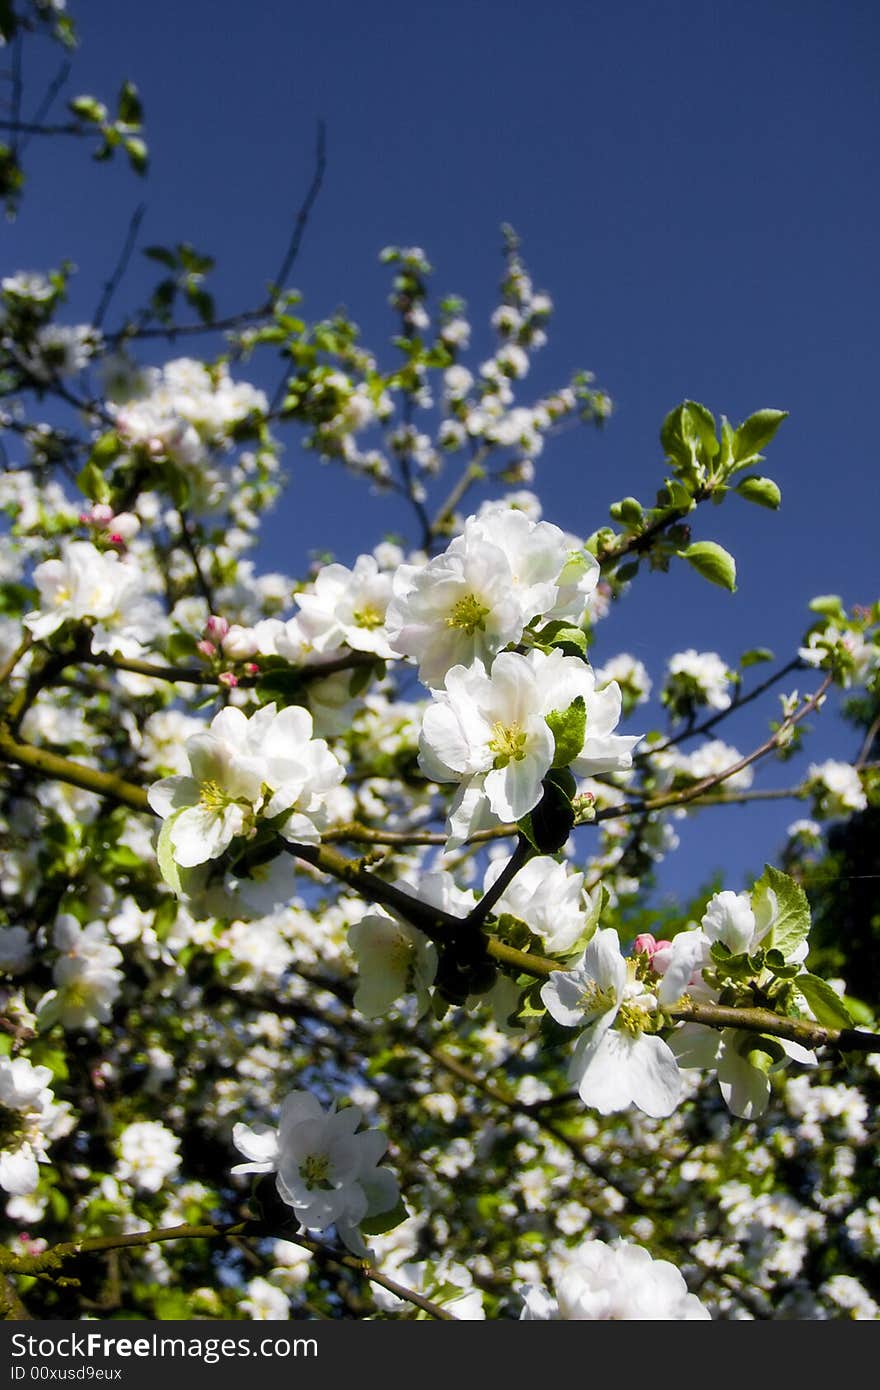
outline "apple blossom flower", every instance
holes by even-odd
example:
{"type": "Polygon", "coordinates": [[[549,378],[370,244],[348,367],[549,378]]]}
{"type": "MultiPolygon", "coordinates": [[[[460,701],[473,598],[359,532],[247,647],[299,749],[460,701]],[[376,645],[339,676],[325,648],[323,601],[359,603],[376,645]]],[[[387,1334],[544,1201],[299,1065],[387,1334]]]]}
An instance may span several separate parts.
{"type": "Polygon", "coordinates": [[[38,1163],[46,1161],[46,1133],[53,1107],[53,1097],[48,1085],[53,1075],[47,1066],[34,1066],[24,1057],[12,1058],[0,1055],[0,1187],[13,1195],[25,1195],[34,1191],[39,1183],[38,1163]]]}
{"type": "Polygon", "coordinates": [[[392,593],[392,577],[385,571],[381,571],[374,555],[360,555],[352,570],[337,562],[322,567],[311,586],[295,595],[302,620],[315,652],[332,651],[344,644],[355,650],[374,653],[378,658],[389,659],[397,654],[389,642],[385,624],[386,611],[392,593]]]}
{"type": "Polygon", "coordinates": [[[619,1237],[610,1243],[588,1239],[558,1260],[554,1278],[555,1298],[542,1286],[528,1285],[522,1290],[523,1304],[520,1320],[709,1320],[712,1316],[696,1295],[690,1293],[681,1272],[669,1261],[653,1258],[646,1248],[619,1237]]]}
{"type": "Polygon", "coordinates": [[[456,665],[447,673],[445,691],[435,692],[433,703],[425,711],[419,743],[419,763],[426,776],[437,782],[458,781],[461,785],[449,813],[450,849],[494,817],[501,821],[519,820],[537,804],[542,794],[542,780],[552,766],[556,744],[546,721],[534,668],[528,659],[515,653],[503,653],[495,659],[490,675],[479,661],[468,668],[456,665]]]}
{"type": "Polygon", "coordinates": [[[679,1066],[667,1043],[651,1031],[656,997],[636,977],[635,961],[623,958],[617,933],[612,927],[596,931],[579,963],[569,972],[554,971],[541,989],[541,998],[553,1018],[565,1027],[582,1027],[567,1073],[586,1105],[608,1115],[634,1104],[653,1118],[670,1115],[678,1103],[680,1088],[679,1066]]]}
{"type": "Polygon", "coordinates": [[[813,796],[817,813],[827,817],[841,817],[854,812],[866,810],[868,802],[858,771],[850,765],[838,760],[828,759],[821,763],[811,763],[808,769],[806,783],[813,796]]]}
{"type": "Polygon", "coordinates": [[[223,854],[235,837],[254,834],[258,814],[270,820],[287,813],[277,827],[281,836],[300,843],[317,843],[327,818],[326,797],[344,778],[344,770],[325,742],[312,738],[312,716],[300,706],[290,706],[279,711],[271,702],[248,717],[237,707],[227,707],[215,716],[207,730],[191,736],[186,743],[192,775],[174,775],[154,783],[147,792],[152,809],[169,823],[168,838],[174,859],[182,867],[193,867],[223,854]]]}
{"type": "Polygon", "coordinates": [[[420,679],[429,686],[439,686],[449,668],[479,660],[489,665],[493,657],[510,643],[518,642],[529,622],[550,617],[579,619],[598,578],[598,564],[585,550],[574,551],[567,536],[550,522],[534,521],[515,507],[496,506],[469,517],[443,554],[421,566],[403,564],[396,573],[385,621],[390,642],[397,653],[418,660],[420,679]]]}
{"type": "Polygon", "coordinates": [[[159,1191],[166,1181],[177,1174],[181,1161],[179,1153],[180,1140],[161,1121],[135,1121],[124,1128],[117,1141],[119,1156],[115,1171],[118,1178],[131,1184],[138,1191],[154,1193],[159,1191]]]}
{"type": "Polygon", "coordinates": [[[671,1034],[669,1044],[681,1068],[715,1070],[722,1096],[731,1114],[747,1120],[754,1119],[765,1112],[771,1093],[770,1075],[781,1070],[791,1061],[806,1065],[815,1065],[816,1054],[794,1041],[778,1037],[768,1038],[750,1031],[727,1028],[722,1030],[687,1022],[671,1034]]]}
{"type": "MultiPolygon", "coordinates": [[[[707,986],[701,973],[711,962],[713,944],[720,943],[734,956],[752,955],[763,946],[774,944],[773,931],[780,914],[776,893],[770,889],[751,895],[722,891],[711,898],[699,926],[678,933],[673,940],[651,956],[651,969],[661,977],[656,996],[662,1007],[674,1004],[685,993],[702,1000],[717,998],[717,991],[707,986]]],[[[767,1038],[745,1030],[727,1029],[719,1030],[702,1024],[686,1023],[672,1033],[668,1043],[682,1069],[714,1069],[725,1102],[732,1113],[748,1120],[764,1113],[771,1092],[769,1076],[793,1060],[805,1065],[815,1064],[815,1054],[798,1043],[779,1038],[767,1038]]],[[[785,964],[802,965],[809,948],[805,938],[783,950],[785,964]]],[[[758,973],[758,980],[772,977],[758,973]]]]}
{"type": "Polygon", "coordinates": [[[233,1142],[248,1161],[231,1168],[233,1173],[275,1172],[278,1193],[307,1230],[323,1231],[333,1224],[340,1238],[355,1253],[365,1258],[367,1251],[358,1226],[370,1216],[392,1210],[398,1200],[398,1183],[391,1170],[377,1166],[387,1146],[386,1136],[377,1130],[357,1130],[363,1116],[360,1107],[353,1105],[325,1112],[315,1096],[305,1091],[293,1091],[281,1105],[278,1130],[262,1125],[252,1128],[240,1122],[233,1126],[233,1142]]]}
{"type": "MultiPolygon", "coordinates": [[[[550,952],[566,953],[585,930],[593,904],[584,887],[584,875],[572,871],[567,865],[547,856],[536,856],[527,862],[497,901],[493,910],[496,915],[508,913],[525,923],[550,952]]],[[[490,888],[504,868],[504,861],[496,860],[489,865],[484,878],[484,892],[490,888]]]]}
{"type": "Polygon", "coordinates": [[[554,763],[557,749],[546,716],[567,712],[578,699],[584,702],[586,721],[582,747],[568,762],[574,775],[585,776],[631,766],[631,750],[639,736],[617,736],[613,731],[620,717],[620,690],[613,684],[597,692],[591,668],[578,658],[532,650],[526,657],[509,651],[498,655],[488,673],[480,661],[467,668],[456,665],[446,675],[445,690],[432,692],[432,703],[425,711],[419,742],[419,763],[426,776],[437,782],[455,781],[461,784],[450,809],[448,848],[454,848],[478,830],[499,822],[518,821],[536,806],[542,795],[542,781],[554,763]]]}
{"type": "Polygon", "coordinates": [[[239,1311],[244,1313],[252,1320],[281,1320],[290,1318],[290,1301],[288,1295],[279,1287],[265,1278],[257,1276],[247,1282],[246,1295],[238,1305],[239,1311]]]}
{"type": "Polygon", "coordinates": [[[730,707],[731,699],[728,689],[732,678],[731,673],[723,659],[715,652],[697,652],[694,648],[672,655],[667,666],[667,677],[662,696],[663,702],[670,706],[675,713],[686,713],[688,708],[698,705],[705,705],[720,712],[730,707]]]}
{"type": "Polygon", "coordinates": [[[42,639],[52,634],[67,620],[97,619],[93,637],[93,650],[98,651],[116,651],[129,656],[139,654],[158,629],[161,619],[159,606],[144,593],[145,579],[138,565],[130,560],[121,560],[116,551],[100,551],[89,541],[71,541],[63,546],[60,558],[47,560],[35,568],[33,577],[40,594],[40,607],[26,614],[23,620],[35,639],[42,639]]]}
{"type": "Polygon", "coordinates": [[[108,1022],[122,986],[123,976],[119,967],[123,960],[122,953],[110,942],[104,922],[95,921],[84,927],[70,913],[58,916],[51,940],[60,953],[53,968],[54,988],[43,995],[37,1006],[37,1014],[41,1027],[48,1027],[58,1021],[65,1029],[79,1029],[92,1033],[99,1023],[108,1022]]]}
{"type": "Polygon", "coordinates": [[[152,784],[148,791],[149,803],[154,812],[169,823],[168,837],[175,861],[183,867],[193,867],[223,854],[235,837],[253,831],[256,808],[263,802],[264,762],[247,743],[247,719],[239,709],[227,708],[216,715],[207,731],[192,735],[185,743],[190,765],[190,775],[173,775],[152,784]]]}
{"type": "Polygon", "coordinates": [[[348,930],[348,942],[358,961],[358,984],[354,997],[354,1006],[368,1018],[381,1017],[400,995],[410,990],[414,991],[420,1015],[426,1011],[430,1002],[429,989],[435,978],[437,967],[437,950],[422,932],[407,923],[379,913],[365,915],[348,930]]]}

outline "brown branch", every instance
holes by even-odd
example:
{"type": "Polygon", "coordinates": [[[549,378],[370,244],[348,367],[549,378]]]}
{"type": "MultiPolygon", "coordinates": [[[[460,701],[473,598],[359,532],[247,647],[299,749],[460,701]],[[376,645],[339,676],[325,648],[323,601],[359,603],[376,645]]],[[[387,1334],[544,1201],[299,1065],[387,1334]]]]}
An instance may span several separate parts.
{"type": "Polygon", "coordinates": [[[786,718],[772,736],[762,745],[721,772],[708,777],[686,789],[641,802],[631,802],[601,809],[595,815],[594,822],[636,814],[640,815],[669,807],[688,804],[752,764],[762,757],[782,746],[790,732],[819,705],[833,681],[833,677],[830,672],[813,696],[795,713],[786,718]]]}
{"type": "MultiPolygon", "coordinates": [[[[61,1268],[66,1261],[85,1255],[138,1247],[180,1239],[235,1240],[246,1235],[265,1236],[267,1232],[264,1221],[246,1220],[227,1224],[187,1224],[132,1233],[121,1233],[60,1243],[36,1255],[18,1255],[0,1248],[0,1271],[34,1276],[53,1273],[61,1268]]],[[[354,1256],[331,1250],[307,1235],[297,1232],[294,1241],[315,1255],[324,1263],[341,1270],[352,1270],[440,1320],[457,1320],[453,1315],[422,1295],[391,1279],[369,1263],[354,1256]]],[[[18,1312],[10,1316],[27,1317],[27,1312],[18,1312]]],[[[0,1307],[2,1307],[3,1288],[0,1284],[0,1307]]]]}
{"type": "Polygon", "coordinates": [[[686,740],[708,732],[738,710],[743,708],[758,698],[780,680],[795,670],[804,669],[804,665],[799,658],[794,658],[739,699],[734,699],[729,706],[679,734],[668,738],[659,744],[652,745],[633,757],[634,764],[646,761],[655,755],[686,740]]]}

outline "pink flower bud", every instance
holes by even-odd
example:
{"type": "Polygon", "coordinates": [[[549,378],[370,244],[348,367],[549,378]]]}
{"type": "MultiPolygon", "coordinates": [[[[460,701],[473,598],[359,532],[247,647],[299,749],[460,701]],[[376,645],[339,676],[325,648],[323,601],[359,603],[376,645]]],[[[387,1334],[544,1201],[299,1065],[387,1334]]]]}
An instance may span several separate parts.
{"type": "Polygon", "coordinates": [[[249,676],[254,676],[258,674],[260,669],[256,663],[250,662],[245,664],[244,669],[245,673],[249,676]]]}
{"type": "Polygon", "coordinates": [[[122,536],[118,533],[114,531],[108,538],[110,544],[122,548],[126,547],[126,542],[122,536]]]}
{"type": "Polygon", "coordinates": [[[197,651],[208,659],[213,659],[217,653],[217,649],[215,645],[209,641],[205,640],[200,640],[196,645],[197,651]]]}
{"type": "Polygon", "coordinates": [[[116,515],[113,521],[114,532],[127,541],[131,540],[139,531],[141,526],[140,520],[133,512],[123,512],[116,515]]]}
{"type": "Polygon", "coordinates": [[[238,684],[238,679],[236,675],[229,671],[219,673],[218,680],[220,684],[227,688],[235,688],[238,684]]]}
{"type": "Polygon", "coordinates": [[[651,933],[642,933],[636,937],[633,946],[634,952],[647,955],[653,969],[658,970],[661,962],[657,959],[659,953],[666,951],[673,944],[666,939],[656,940],[651,933]]]}
{"type": "Polygon", "coordinates": [[[214,642],[220,642],[225,637],[229,630],[229,623],[225,618],[215,615],[211,615],[206,622],[204,630],[204,636],[214,642]]]}

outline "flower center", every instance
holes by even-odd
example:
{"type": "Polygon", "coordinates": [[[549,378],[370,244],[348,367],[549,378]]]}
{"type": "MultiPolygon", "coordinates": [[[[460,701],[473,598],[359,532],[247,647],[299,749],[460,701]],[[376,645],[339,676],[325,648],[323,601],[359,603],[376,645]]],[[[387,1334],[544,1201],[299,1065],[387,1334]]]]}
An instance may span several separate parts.
{"type": "Polygon", "coordinates": [[[90,1010],[100,991],[96,981],[89,979],[86,973],[65,983],[62,990],[63,1001],[66,1008],[90,1010]]]}
{"type": "Polygon", "coordinates": [[[229,803],[230,799],[227,793],[216,780],[210,780],[201,784],[199,795],[199,803],[205,810],[220,810],[229,803]]]}
{"type": "Polygon", "coordinates": [[[621,1004],[616,1020],[621,1030],[633,1037],[641,1036],[648,1022],[648,1017],[645,1009],[635,1002],[625,1001],[621,1004]]]}
{"type": "Polygon", "coordinates": [[[585,987],[578,1002],[583,1012],[595,1015],[603,1014],[615,1006],[616,994],[612,987],[601,988],[595,981],[590,981],[585,987]]]}
{"type": "Polygon", "coordinates": [[[456,602],[446,620],[446,625],[451,628],[458,629],[470,636],[477,630],[481,631],[485,630],[485,618],[490,610],[481,604],[475,595],[471,593],[460,599],[456,602]]]}
{"type": "Polygon", "coordinates": [[[384,617],[374,605],[368,603],[362,608],[353,611],[353,619],[356,626],[369,630],[373,630],[383,625],[384,617]]]}
{"type": "Polygon", "coordinates": [[[306,1157],[300,1166],[300,1176],[310,1189],[317,1189],[330,1190],[332,1185],[329,1179],[329,1170],[330,1164],[329,1157],[325,1154],[314,1154],[306,1157]]]}
{"type": "Polygon", "coordinates": [[[495,755],[493,766],[497,769],[505,767],[512,761],[519,761],[525,758],[527,735],[518,723],[503,725],[500,721],[493,724],[493,736],[488,745],[490,751],[495,755]]]}

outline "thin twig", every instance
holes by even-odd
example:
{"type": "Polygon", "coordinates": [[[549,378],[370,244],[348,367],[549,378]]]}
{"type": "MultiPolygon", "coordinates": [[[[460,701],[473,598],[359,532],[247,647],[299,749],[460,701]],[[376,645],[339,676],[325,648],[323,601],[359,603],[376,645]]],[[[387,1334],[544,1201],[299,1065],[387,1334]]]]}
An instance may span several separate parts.
{"type": "Polygon", "coordinates": [[[311,183],[297,214],[292,235],[274,282],[274,293],[268,307],[273,306],[276,295],[281,291],[298,256],[310,215],[321,190],[326,170],[326,128],[324,120],[319,120],[317,128],[314,171],[311,183]]]}
{"type": "Polygon", "coordinates": [[[709,732],[733,713],[751,703],[788,674],[799,669],[805,669],[801,659],[796,657],[740,698],[733,700],[729,706],[677,735],[671,736],[660,744],[655,744],[634,755],[633,764],[647,761],[652,757],[691,738],[709,732]]]}
{"type": "Polygon", "coordinates": [[[140,204],[136,208],[129,222],[125,239],[116,265],[105,285],[93,321],[93,326],[97,329],[101,327],[113,297],[127,269],[136,244],[137,238],[146,209],[145,204],[140,204]]]}
{"type": "MultiPolygon", "coordinates": [[[[69,77],[72,67],[70,60],[64,59],[57,73],[50,83],[44,96],[32,119],[32,124],[38,127],[42,125],[57,96],[69,77]]],[[[23,152],[30,140],[30,134],[26,133],[20,144],[20,150],[23,152]]]]}

